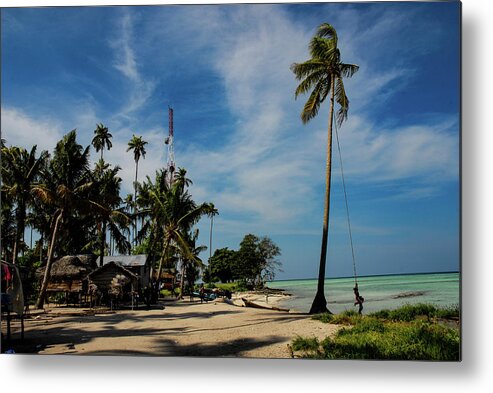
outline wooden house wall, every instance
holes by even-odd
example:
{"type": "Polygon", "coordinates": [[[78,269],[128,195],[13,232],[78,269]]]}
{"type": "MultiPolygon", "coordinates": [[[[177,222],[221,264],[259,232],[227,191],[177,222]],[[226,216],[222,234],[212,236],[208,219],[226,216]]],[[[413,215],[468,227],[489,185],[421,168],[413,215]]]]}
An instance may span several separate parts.
{"type": "Polygon", "coordinates": [[[81,292],[84,290],[84,286],[82,280],[70,280],[72,281],[56,282],[51,282],[48,284],[47,291],[50,292],[81,292]]]}

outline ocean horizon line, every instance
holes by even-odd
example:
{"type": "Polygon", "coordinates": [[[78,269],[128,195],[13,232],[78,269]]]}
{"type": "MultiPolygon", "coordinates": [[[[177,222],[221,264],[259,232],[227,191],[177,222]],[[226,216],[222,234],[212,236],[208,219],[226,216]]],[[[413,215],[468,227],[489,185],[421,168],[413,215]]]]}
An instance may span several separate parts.
{"type": "MultiPolygon", "coordinates": [[[[357,278],[377,277],[398,276],[422,275],[431,274],[444,274],[461,273],[458,269],[457,271],[449,271],[427,272],[405,273],[393,273],[366,275],[358,275],[357,278]]],[[[310,280],[318,280],[318,277],[314,277],[312,278],[301,278],[279,279],[273,280],[267,282],[295,281],[310,280]]],[[[337,277],[325,277],[325,280],[330,279],[339,279],[354,278],[354,276],[339,276],[337,277]]]]}

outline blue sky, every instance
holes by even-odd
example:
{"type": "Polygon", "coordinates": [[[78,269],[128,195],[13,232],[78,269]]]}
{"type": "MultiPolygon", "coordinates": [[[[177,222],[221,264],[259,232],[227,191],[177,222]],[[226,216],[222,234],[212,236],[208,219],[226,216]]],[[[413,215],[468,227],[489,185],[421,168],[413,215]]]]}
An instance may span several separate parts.
{"type": "MultiPolygon", "coordinates": [[[[149,142],[146,158],[139,163],[139,179],[165,165],[164,137],[167,133],[167,105],[173,106],[175,115],[175,155],[178,166],[185,167],[194,183],[190,190],[197,201],[213,201],[221,213],[215,220],[214,247],[236,248],[246,233],[270,236],[282,249],[283,271],[277,278],[305,278],[317,276],[321,237],[328,102],[323,105],[318,117],[305,126],[298,117],[306,97],[294,100],[296,81],[288,66],[308,59],[308,43],[320,23],[329,22],[337,29],[343,61],[360,65],[360,70],[345,86],[351,103],[348,120],[340,131],[358,271],[359,275],[458,270],[459,257],[459,2],[431,3],[394,3],[117,7],[2,9],[2,134],[7,143],[50,150],[65,133],[76,127],[81,144],[89,145],[96,123],[103,122],[113,135],[113,149],[104,154],[110,162],[123,166],[124,192],[131,192],[134,169],[133,154],[124,152],[133,132],[149,142]]],[[[327,276],[351,276],[352,266],[337,153],[335,149],[327,276]]],[[[200,222],[201,241],[208,246],[208,220],[200,222]]]]}

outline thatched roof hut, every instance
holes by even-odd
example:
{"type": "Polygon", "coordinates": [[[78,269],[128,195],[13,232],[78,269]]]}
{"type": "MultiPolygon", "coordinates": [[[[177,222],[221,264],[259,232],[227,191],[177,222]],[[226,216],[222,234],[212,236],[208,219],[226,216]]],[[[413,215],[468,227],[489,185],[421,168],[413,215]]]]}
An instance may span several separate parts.
{"type": "MultiPolygon", "coordinates": [[[[67,292],[80,292],[84,290],[83,281],[87,276],[90,273],[97,268],[96,256],[92,255],[76,255],[72,256],[64,256],[53,262],[50,274],[50,282],[47,290],[51,292],[56,292],[60,291],[67,292]]],[[[42,280],[44,276],[45,268],[44,267],[37,269],[37,275],[40,280],[42,280]]]]}
{"type": "Polygon", "coordinates": [[[136,289],[136,285],[138,280],[138,276],[116,262],[110,262],[88,274],[87,279],[91,291],[98,291],[102,293],[108,293],[114,295],[122,295],[127,291],[136,289]]]}

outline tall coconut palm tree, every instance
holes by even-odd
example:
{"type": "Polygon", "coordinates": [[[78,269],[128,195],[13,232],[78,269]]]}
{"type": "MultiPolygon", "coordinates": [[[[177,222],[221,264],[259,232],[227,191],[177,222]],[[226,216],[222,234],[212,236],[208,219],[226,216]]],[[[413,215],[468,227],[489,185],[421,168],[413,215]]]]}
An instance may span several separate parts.
{"type": "Polygon", "coordinates": [[[101,155],[100,159],[103,159],[103,152],[106,146],[107,150],[109,150],[112,148],[112,144],[111,140],[112,136],[107,127],[100,123],[94,131],[95,135],[92,140],[92,144],[97,152],[101,151],[101,155]]]}
{"type": "Polygon", "coordinates": [[[328,130],[326,169],[326,189],[325,193],[323,227],[321,252],[317,291],[309,313],[329,312],[324,293],[324,287],[328,232],[330,200],[331,165],[332,139],[332,131],[334,116],[334,99],[340,107],[336,116],[339,127],[347,117],[349,102],[343,83],[343,77],[351,77],[358,69],[358,65],[342,63],[339,49],[337,45],[338,41],[336,30],[329,23],[324,23],[319,26],[316,34],[312,39],[309,46],[311,58],[303,63],[295,63],[290,67],[297,79],[302,81],[295,90],[295,98],[312,90],[301,113],[301,121],[305,124],[315,117],[318,113],[321,103],[330,95],[329,121],[328,130]]]}
{"type": "Polygon", "coordinates": [[[209,246],[209,262],[212,257],[212,243],[213,225],[213,220],[215,215],[219,214],[218,210],[217,210],[213,204],[211,204],[211,210],[209,214],[211,220],[210,227],[209,246]]]}
{"type": "Polygon", "coordinates": [[[94,206],[94,214],[100,223],[100,239],[99,246],[100,266],[103,266],[103,257],[105,252],[107,227],[109,227],[110,234],[114,240],[117,250],[121,253],[126,253],[130,251],[130,244],[127,240],[123,231],[127,230],[130,219],[123,211],[121,207],[123,201],[120,196],[120,192],[121,178],[116,175],[121,168],[118,166],[112,168],[101,159],[97,164],[93,172],[93,178],[94,184],[92,196],[89,202],[94,206]]]}
{"type": "MultiPolygon", "coordinates": [[[[144,141],[141,136],[137,137],[134,134],[128,144],[127,152],[132,150],[134,154],[134,158],[136,165],[135,177],[134,188],[134,201],[136,201],[136,197],[138,180],[138,164],[141,157],[144,158],[146,153],[145,146],[148,142],[144,141]]],[[[134,222],[134,228],[133,243],[135,240],[135,228],[136,226],[134,222]]],[[[134,215],[135,213],[135,206],[134,208],[134,215]]]]}
{"type": "Polygon", "coordinates": [[[90,192],[93,185],[90,176],[88,157],[89,157],[89,146],[84,149],[76,142],[76,131],[72,130],[57,143],[53,157],[43,176],[42,184],[37,185],[32,189],[40,201],[53,211],[51,225],[50,242],[46,267],[39,295],[35,307],[42,310],[50,277],[54,253],[59,239],[65,228],[67,231],[71,219],[91,211],[89,200],[90,192]]]}
{"type": "Polygon", "coordinates": [[[16,147],[2,148],[2,164],[1,171],[3,180],[1,190],[15,205],[15,211],[17,230],[16,239],[14,249],[13,262],[15,263],[18,251],[24,248],[24,238],[27,210],[32,201],[32,191],[34,186],[38,180],[42,166],[48,157],[48,151],[42,151],[39,157],[36,157],[37,146],[33,146],[30,152],[23,148],[16,147]]]}

